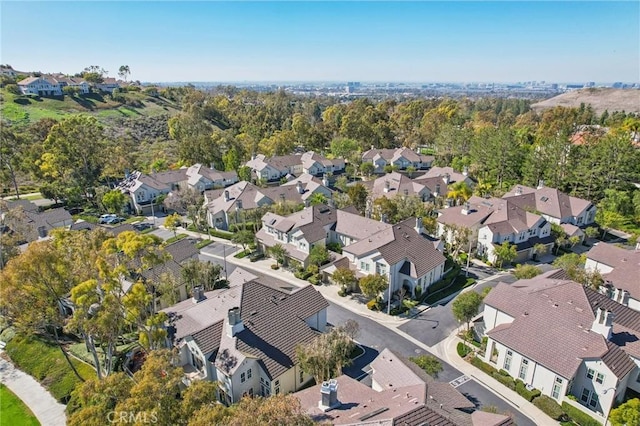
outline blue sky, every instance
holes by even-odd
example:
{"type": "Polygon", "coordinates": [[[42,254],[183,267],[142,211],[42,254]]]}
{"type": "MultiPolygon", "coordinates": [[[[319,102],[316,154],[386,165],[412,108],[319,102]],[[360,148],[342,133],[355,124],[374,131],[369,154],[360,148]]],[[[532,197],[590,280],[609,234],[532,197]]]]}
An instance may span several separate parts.
{"type": "Polygon", "coordinates": [[[133,79],[145,81],[397,81],[536,81],[583,82],[640,81],[640,2],[456,2],[136,2],[9,2],[1,0],[0,62],[12,64],[16,69],[74,73],[89,65],[101,65],[114,77],[120,65],[129,64],[133,79]]]}

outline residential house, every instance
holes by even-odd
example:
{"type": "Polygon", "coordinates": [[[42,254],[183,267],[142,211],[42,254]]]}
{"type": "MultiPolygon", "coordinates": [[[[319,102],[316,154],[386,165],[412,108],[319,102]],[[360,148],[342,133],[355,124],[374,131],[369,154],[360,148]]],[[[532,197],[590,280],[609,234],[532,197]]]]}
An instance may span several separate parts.
{"type": "Polygon", "coordinates": [[[31,76],[24,79],[17,83],[18,86],[22,94],[30,94],[40,96],[63,96],[62,88],[58,81],[57,81],[51,77],[41,76],[43,77],[35,77],[31,76]]]}
{"type": "Polygon", "coordinates": [[[90,85],[84,79],[72,77],[67,77],[63,75],[56,75],[52,76],[53,80],[57,81],[63,94],[64,94],[64,87],[72,87],[77,89],[78,93],[83,94],[88,94],[90,91],[90,85]]]}
{"type": "Polygon", "coordinates": [[[458,172],[450,167],[433,167],[422,175],[413,179],[415,181],[427,187],[434,197],[446,197],[450,186],[459,182],[465,182],[471,189],[476,185],[475,181],[469,176],[468,169],[465,167],[462,172],[458,172]]]}
{"type": "Polygon", "coordinates": [[[328,177],[325,175],[322,180],[310,174],[304,173],[298,177],[281,185],[282,186],[296,186],[299,192],[301,191],[303,201],[305,201],[314,194],[317,193],[321,194],[326,198],[331,200],[333,192],[329,187],[328,177]]]}
{"type": "Polygon", "coordinates": [[[603,292],[614,300],[637,311],[640,311],[640,246],[632,250],[601,242],[595,245],[586,253],[586,258],[585,269],[589,271],[598,271],[604,280],[604,285],[600,287],[603,292]]]}
{"type": "Polygon", "coordinates": [[[208,168],[200,164],[196,164],[186,169],[185,173],[188,186],[201,192],[216,188],[221,188],[230,186],[238,182],[238,174],[234,171],[230,171],[226,172],[222,171],[217,171],[214,167],[208,168]]]}
{"type": "Polygon", "coordinates": [[[344,375],[295,393],[303,410],[316,422],[338,425],[359,425],[366,424],[416,426],[428,425],[451,426],[513,426],[513,421],[507,416],[475,411],[475,405],[449,384],[436,381],[425,373],[412,362],[404,359],[385,348],[371,363],[371,386],[344,375]]]}
{"type": "Polygon", "coordinates": [[[100,91],[109,93],[113,93],[114,90],[120,88],[120,84],[116,79],[111,77],[108,77],[103,79],[104,80],[100,83],[96,83],[95,82],[94,87],[100,91]]]}
{"type": "Polygon", "coordinates": [[[205,191],[205,204],[207,208],[207,219],[209,226],[219,229],[228,229],[229,225],[246,219],[246,212],[261,207],[283,202],[288,202],[301,205],[304,201],[303,196],[308,194],[302,185],[272,187],[262,188],[245,181],[241,181],[225,189],[205,191]]]}
{"type": "Polygon", "coordinates": [[[18,72],[13,69],[12,67],[8,66],[0,66],[0,75],[9,77],[14,78],[18,75],[18,72]]]}
{"type": "Polygon", "coordinates": [[[622,400],[627,389],[640,390],[640,313],[618,303],[592,289],[567,279],[564,271],[554,270],[511,285],[500,283],[484,298],[483,328],[488,340],[484,360],[497,369],[502,370],[560,403],[566,402],[588,413],[607,417],[613,405],[622,400]]]}
{"type": "Polygon", "coordinates": [[[9,216],[5,211],[1,213],[0,223],[2,223],[6,229],[0,229],[0,232],[14,232],[21,237],[22,242],[27,243],[47,238],[51,230],[58,228],[65,228],[69,227],[74,223],[71,214],[63,208],[56,208],[40,211],[36,205],[27,200],[17,200],[7,202],[7,210],[15,212],[9,216]]]}
{"type": "Polygon", "coordinates": [[[580,227],[585,227],[595,222],[596,208],[590,201],[570,196],[556,189],[544,186],[542,179],[536,189],[522,185],[517,185],[509,192],[502,197],[506,199],[521,208],[537,212],[551,222],[559,224],[570,224],[580,227]]]}
{"type": "Polygon", "coordinates": [[[273,181],[278,180],[289,175],[298,176],[304,173],[310,174],[316,176],[321,176],[325,174],[334,174],[343,172],[345,168],[345,163],[344,159],[328,159],[312,151],[301,154],[295,154],[280,156],[267,157],[262,154],[252,156],[252,159],[245,164],[250,168],[257,178],[266,181],[273,181]]]}
{"type": "Polygon", "coordinates": [[[512,203],[509,199],[491,198],[482,198],[473,196],[461,206],[447,208],[440,210],[437,220],[437,236],[450,243],[452,242],[451,225],[470,229],[470,249],[477,248],[477,256],[483,256],[493,263],[497,260],[496,247],[507,242],[516,246],[517,256],[513,262],[522,262],[532,258],[537,254],[535,248],[538,244],[542,244],[548,253],[555,241],[551,235],[551,225],[544,217],[527,211],[512,203]]]}
{"type": "Polygon", "coordinates": [[[420,154],[408,148],[404,147],[393,149],[375,149],[372,145],[371,149],[362,154],[362,161],[374,164],[374,173],[384,173],[385,166],[389,165],[394,166],[399,170],[405,170],[410,166],[418,170],[425,170],[430,168],[435,157],[420,154]]]}
{"type": "Polygon", "coordinates": [[[156,179],[148,175],[143,174],[138,171],[133,171],[119,184],[118,188],[125,194],[130,196],[130,200],[128,206],[128,210],[137,212],[139,214],[146,214],[153,213],[154,209],[161,208],[156,201],[157,197],[168,194],[172,190],[171,186],[156,179]]]}
{"type": "Polygon", "coordinates": [[[336,225],[336,209],[323,205],[316,205],[308,207],[301,211],[285,217],[271,213],[266,213],[262,219],[262,228],[256,233],[256,238],[264,252],[277,244],[281,244],[286,249],[289,259],[299,263],[303,267],[307,268],[309,254],[312,248],[317,245],[325,245],[331,228],[336,225]]]}
{"type": "MultiPolygon", "coordinates": [[[[441,279],[444,272],[446,257],[436,248],[440,247],[439,241],[433,241],[424,234],[421,218],[410,218],[364,238],[352,244],[343,247],[343,254],[359,275],[379,274],[386,277],[389,283],[389,290],[382,296],[385,300],[404,289],[409,295],[414,296],[418,287],[420,293],[441,279]]],[[[331,266],[342,266],[347,263],[341,259],[331,266]]],[[[331,269],[325,268],[325,273],[331,273],[331,269]]]]}
{"type": "Polygon", "coordinates": [[[394,198],[399,195],[404,196],[416,196],[423,201],[428,201],[431,197],[431,191],[424,185],[402,174],[395,172],[384,175],[372,181],[366,181],[362,183],[367,189],[373,200],[381,197],[394,198]]]}
{"type": "Polygon", "coordinates": [[[320,333],[326,331],[326,311],[329,303],[311,285],[289,292],[281,289],[285,286],[259,279],[243,271],[238,272],[245,277],[234,275],[230,277],[230,288],[206,292],[195,289],[193,297],[164,310],[170,317],[168,346],[178,348],[180,363],[186,372],[185,383],[201,379],[216,381],[220,384],[221,401],[229,405],[237,402],[245,395],[256,395],[267,396],[294,392],[305,386],[312,378],[300,368],[295,351],[296,345],[310,342],[320,333]]]}

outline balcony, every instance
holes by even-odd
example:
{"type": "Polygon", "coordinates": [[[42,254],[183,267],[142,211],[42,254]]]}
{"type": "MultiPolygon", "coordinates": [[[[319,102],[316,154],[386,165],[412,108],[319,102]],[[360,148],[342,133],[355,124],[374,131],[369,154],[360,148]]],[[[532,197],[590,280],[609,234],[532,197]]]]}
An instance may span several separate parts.
{"type": "Polygon", "coordinates": [[[182,366],[184,373],[183,383],[188,386],[194,382],[205,378],[205,373],[197,369],[191,364],[186,364],[182,366]]]}

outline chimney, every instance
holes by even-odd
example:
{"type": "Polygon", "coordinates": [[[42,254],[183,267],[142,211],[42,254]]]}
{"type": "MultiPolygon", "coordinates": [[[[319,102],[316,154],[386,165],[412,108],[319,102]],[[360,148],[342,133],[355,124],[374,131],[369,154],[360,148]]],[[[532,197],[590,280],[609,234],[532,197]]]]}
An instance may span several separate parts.
{"type": "Polygon", "coordinates": [[[210,169],[212,170],[216,170],[215,167],[215,165],[212,161],[210,164],[210,169]]]}
{"type": "Polygon", "coordinates": [[[453,199],[451,198],[447,198],[446,201],[445,208],[449,208],[453,206],[453,199]]]}
{"type": "Polygon", "coordinates": [[[544,188],[544,180],[540,179],[538,183],[538,184],[537,188],[538,190],[544,188]]]}
{"type": "Polygon", "coordinates": [[[340,402],[338,400],[337,393],[338,385],[337,380],[332,379],[327,382],[323,382],[320,389],[321,394],[321,398],[319,402],[319,408],[326,412],[332,409],[336,408],[340,406],[340,402]]]}
{"type": "Polygon", "coordinates": [[[280,200],[283,204],[285,201],[285,195],[286,194],[282,193],[280,195],[280,200]]]}
{"type": "Polygon", "coordinates": [[[239,210],[243,209],[243,205],[242,200],[238,199],[237,201],[236,199],[236,209],[240,209],[239,210]]]}
{"type": "Polygon", "coordinates": [[[304,192],[304,188],[302,184],[302,182],[298,181],[296,185],[297,190],[299,194],[303,194],[304,192]]]}
{"type": "Polygon", "coordinates": [[[325,187],[329,187],[329,179],[327,174],[324,174],[323,176],[322,183],[325,187]]]}
{"type": "Polygon", "coordinates": [[[434,194],[433,192],[434,197],[438,197],[440,195],[440,191],[441,187],[439,183],[436,183],[435,188],[434,194]]]}
{"type": "Polygon", "coordinates": [[[331,198],[329,198],[328,201],[328,206],[334,208],[335,208],[335,203],[333,199],[331,198]]]}
{"type": "Polygon", "coordinates": [[[374,146],[372,143],[371,148],[371,150],[374,150],[374,146]]]}
{"type": "Polygon", "coordinates": [[[450,181],[450,175],[449,173],[445,173],[444,177],[443,175],[443,180],[446,185],[448,185],[450,181]]]}
{"type": "Polygon", "coordinates": [[[471,213],[471,207],[469,202],[468,201],[464,203],[463,208],[461,211],[461,212],[463,215],[467,215],[471,213]]]}
{"type": "Polygon", "coordinates": [[[242,321],[239,307],[235,307],[228,310],[227,336],[234,337],[238,333],[244,330],[244,326],[242,321]]]}
{"type": "Polygon", "coordinates": [[[224,198],[225,202],[228,202],[230,199],[230,195],[228,190],[225,190],[224,193],[224,198]]]}
{"type": "Polygon", "coordinates": [[[385,182],[384,192],[387,193],[390,191],[390,183],[387,179],[385,182]]]}
{"type": "Polygon", "coordinates": [[[409,195],[409,191],[408,189],[404,189],[404,190],[403,192],[405,197],[409,195]]]}
{"type": "Polygon", "coordinates": [[[204,300],[204,291],[203,287],[199,286],[194,286],[192,292],[192,299],[193,303],[197,303],[203,300],[204,300]]]}
{"type": "Polygon", "coordinates": [[[522,187],[518,185],[516,188],[515,193],[516,196],[522,195],[522,187]]]}
{"type": "Polygon", "coordinates": [[[611,336],[613,316],[613,313],[598,307],[596,310],[595,318],[591,328],[591,331],[598,333],[602,335],[608,340],[611,336]]]}
{"type": "Polygon", "coordinates": [[[47,236],[47,232],[45,226],[39,226],[37,229],[38,234],[39,238],[44,238],[47,236]]]}
{"type": "Polygon", "coordinates": [[[464,177],[468,176],[468,166],[464,166],[463,169],[462,173],[464,177]]]}
{"type": "Polygon", "coordinates": [[[304,202],[305,209],[306,207],[307,209],[310,205],[310,202],[307,198],[304,202]]]}
{"type": "Polygon", "coordinates": [[[625,306],[628,306],[629,294],[626,290],[621,290],[620,293],[620,299],[619,303],[620,303],[625,306]]]}
{"type": "Polygon", "coordinates": [[[423,222],[421,217],[416,217],[415,226],[414,228],[415,230],[418,234],[422,234],[423,230],[423,222]]]}
{"type": "Polygon", "coordinates": [[[251,158],[252,161],[256,159],[256,154],[254,153],[256,152],[252,153],[251,158]]]}
{"type": "Polygon", "coordinates": [[[381,213],[381,217],[380,221],[384,223],[387,223],[387,215],[383,213],[382,215],[381,213]]]}

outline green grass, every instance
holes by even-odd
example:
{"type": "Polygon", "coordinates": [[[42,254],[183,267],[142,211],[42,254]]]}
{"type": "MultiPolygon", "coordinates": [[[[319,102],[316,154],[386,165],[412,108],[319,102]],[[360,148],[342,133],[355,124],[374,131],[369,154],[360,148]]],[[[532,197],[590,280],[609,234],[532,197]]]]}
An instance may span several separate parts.
{"type": "Polygon", "coordinates": [[[128,224],[132,224],[137,222],[141,222],[147,219],[145,218],[147,217],[139,216],[132,216],[124,221],[124,223],[128,224]]]}
{"type": "MultiPolygon", "coordinates": [[[[30,337],[16,336],[6,345],[6,352],[17,367],[31,375],[50,391],[57,400],[66,403],[71,392],[80,381],[74,374],[57,345],[42,338],[34,336],[30,337]]],[[[88,379],[96,376],[95,370],[90,366],[73,358],[72,362],[82,377],[88,379]]]]}
{"type": "Polygon", "coordinates": [[[178,234],[175,236],[170,238],[165,241],[165,245],[168,244],[178,241],[187,237],[189,235],[185,234],[178,234]]]}
{"type": "Polygon", "coordinates": [[[22,196],[21,194],[21,199],[32,200],[37,200],[45,198],[39,193],[36,194],[33,194],[25,196],[22,196]]]}
{"type": "Polygon", "coordinates": [[[450,286],[428,296],[423,302],[430,305],[461,290],[474,284],[476,279],[467,277],[463,275],[458,275],[450,286]]]}
{"type": "Polygon", "coordinates": [[[213,243],[215,241],[211,240],[202,240],[195,245],[197,249],[201,249],[213,243]]]}
{"type": "Polygon", "coordinates": [[[0,426],[40,426],[39,422],[28,407],[12,392],[3,384],[0,384],[0,426]]]}

